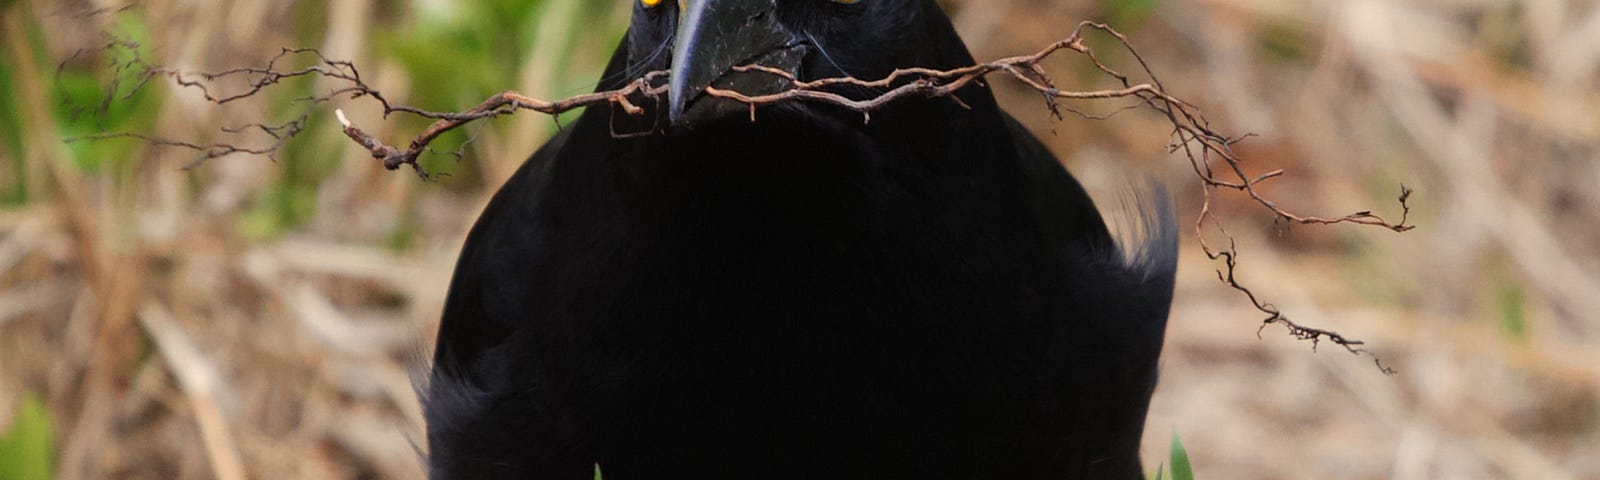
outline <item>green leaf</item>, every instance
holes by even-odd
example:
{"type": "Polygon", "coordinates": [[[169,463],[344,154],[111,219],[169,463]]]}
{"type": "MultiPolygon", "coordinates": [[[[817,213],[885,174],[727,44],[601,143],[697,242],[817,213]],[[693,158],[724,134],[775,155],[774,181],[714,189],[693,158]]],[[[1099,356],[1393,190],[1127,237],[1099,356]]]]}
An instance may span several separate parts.
{"type": "Polygon", "coordinates": [[[52,468],[54,461],[51,419],[42,402],[32,395],[25,395],[11,427],[0,440],[0,479],[13,480],[50,480],[53,476],[52,468]]]}
{"type": "Polygon", "coordinates": [[[597,462],[594,465],[594,480],[603,480],[603,478],[600,466],[597,462]]]}
{"type": "Polygon", "coordinates": [[[1194,478],[1188,456],[1185,448],[1175,430],[1172,436],[1169,457],[1169,461],[1171,464],[1172,480],[1193,480],[1194,478]]]}

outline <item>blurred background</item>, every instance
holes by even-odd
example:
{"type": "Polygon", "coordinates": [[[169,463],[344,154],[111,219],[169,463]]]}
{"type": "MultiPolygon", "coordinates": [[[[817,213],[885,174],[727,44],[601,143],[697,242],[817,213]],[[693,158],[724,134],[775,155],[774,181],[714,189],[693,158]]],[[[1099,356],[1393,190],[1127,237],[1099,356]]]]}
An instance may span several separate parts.
{"type": "MultiPolygon", "coordinates": [[[[365,78],[393,100],[436,110],[461,110],[504,88],[551,100],[590,90],[632,11],[628,0],[142,0],[0,0],[0,479],[421,478],[421,416],[410,381],[430,345],[457,249],[489,193],[557,127],[547,116],[525,114],[452,133],[435,146],[464,154],[429,156],[428,169],[451,174],[434,182],[384,170],[338,132],[333,105],[388,142],[403,142],[423,124],[400,116],[386,121],[370,101],[351,101],[312,108],[303,132],[274,157],[230,156],[185,169],[199,154],[130,140],[63,141],[100,132],[136,132],[172,139],[263,146],[274,140],[258,132],[229,136],[218,127],[291,121],[307,109],[295,101],[333,85],[309,79],[285,81],[255,98],[220,107],[160,80],[138,90],[134,58],[196,72],[262,64],[285,47],[314,47],[359,65],[365,78]],[[138,45],[101,49],[116,38],[138,45]]],[[[1214,205],[1242,250],[1239,278],[1298,321],[1359,338],[1399,374],[1385,377],[1370,359],[1292,339],[1276,326],[1256,334],[1261,315],[1219,281],[1188,228],[1160,386],[1148,422],[1144,458],[1154,472],[1174,432],[1182,437],[1201,479],[1600,479],[1600,2],[1568,0],[949,0],[945,6],[980,60],[1031,52],[1068,34],[1078,20],[1103,20],[1129,34],[1174,94],[1199,105],[1223,132],[1259,134],[1237,147],[1250,171],[1288,170],[1263,191],[1298,214],[1341,215],[1363,210],[1395,216],[1401,184],[1415,189],[1412,233],[1357,227],[1286,227],[1235,193],[1219,192],[1214,205]]],[[[997,77],[1001,102],[1046,140],[1103,204],[1110,207],[1130,182],[1150,173],[1168,179],[1189,222],[1200,206],[1201,188],[1183,158],[1166,154],[1169,128],[1160,116],[1137,109],[1104,121],[1051,120],[1036,94],[997,77]]],[[[1064,88],[1091,89],[1110,85],[1076,58],[1064,54],[1047,65],[1064,88]]],[[[1096,39],[1108,63],[1135,72],[1131,57],[1096,39]]],[[[1127,102],[1075,103],[1089,113],[1110,113],[1127,102]]]]}

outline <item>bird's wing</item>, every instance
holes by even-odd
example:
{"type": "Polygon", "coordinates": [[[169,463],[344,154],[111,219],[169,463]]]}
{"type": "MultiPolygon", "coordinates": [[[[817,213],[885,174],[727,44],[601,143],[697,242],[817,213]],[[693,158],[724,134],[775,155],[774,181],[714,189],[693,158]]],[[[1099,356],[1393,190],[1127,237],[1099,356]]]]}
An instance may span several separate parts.
{"type": "Polygon", "coordinates": [[[565,145],[572,129],[557,135],[529,159],[494,196],[467,237],[450,286],[435,347],[433,370],[422,390],[428,431],[431,478],[521,478],[576,479],[591,478],[592,456],[580,455],[571,448],[576,442],[568,436],[549,434],[530,439],[525,431],[549,432],[549,415],[530,407],[529,386],[537,382],[523,370],[527,354],[518,342],[535,313],[526,303],[536,271],[534,263],[539,257],[538,206],[548,170],[565,145]]]}
{"type": "Polygon", "coordinates": [[[518,315],[497,315],[486,310],[486,297],[497,297],[501,294],[516,296],[523,292],[511,284],[526,276],[525,263],[539,252],[523,251],[533,243],[517,241],[529,239],[536,234],[531,216],[548,167],[562,150],[573,130],[567,129],[557,134],[524,163],[490,201],[468,235],[457,263],[443,313],[434,353],[434,367],[452,370],[451,374],[482,381],[484,355],[506,340],[515,327],[518,315]]]}
{"type": "Polygon", "coordinates": [[[1071,353],[1056,364],[1057,372],[1077,385],[1093,384],[1095,389],[1070,393],[1079,402],[1086,402],[1078,412],[1077,435],[1094,440],[1083,446],[1080,477],[1111,478],[1141,472],[1137,453],[1147,407],[1156,382],[1158,361],[1172,298],[1178,250],[1177,225],[1167,193],[1157,182],[1133,187],[1123,196],[1121,208],[1110,209],[1104,217],[1081,185],[1067,173],[1045,146],[1008,114],[1006,121],[1018,152],[1038,188],[1038,225],[1061,243],[1073,285],[1066,300],[1075,307],[1072,314],[1062,318],[1064,335],[1057,348],[1071,353]],[[1114,236],[1106,221],[1118,227],[1114,236]]]}

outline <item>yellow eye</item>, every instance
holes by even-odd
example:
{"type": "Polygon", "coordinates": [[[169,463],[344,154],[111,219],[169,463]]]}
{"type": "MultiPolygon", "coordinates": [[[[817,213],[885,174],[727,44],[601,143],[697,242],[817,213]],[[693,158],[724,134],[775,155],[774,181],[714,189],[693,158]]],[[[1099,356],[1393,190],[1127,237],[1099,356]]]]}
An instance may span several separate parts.
{"type": "Polygon", "coordinates": [[[663,0],[639,0],[645,7],[655,7],[659,5],[663,0]]]}

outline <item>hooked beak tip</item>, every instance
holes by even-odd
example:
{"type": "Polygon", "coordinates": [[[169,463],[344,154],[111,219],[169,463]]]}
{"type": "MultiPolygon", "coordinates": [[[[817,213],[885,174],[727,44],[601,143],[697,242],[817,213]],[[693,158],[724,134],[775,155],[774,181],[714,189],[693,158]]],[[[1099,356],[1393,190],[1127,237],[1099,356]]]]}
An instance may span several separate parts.
{"type": "Polygon", "coordinates": [[[675,127],[681,126],[684,122],[686,111],[691,100],[690,95],[680,87],[674,86],[673,90],[669,93],[668,110],[668,117],[669,125],[675,127]]]}

